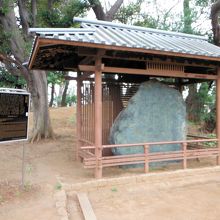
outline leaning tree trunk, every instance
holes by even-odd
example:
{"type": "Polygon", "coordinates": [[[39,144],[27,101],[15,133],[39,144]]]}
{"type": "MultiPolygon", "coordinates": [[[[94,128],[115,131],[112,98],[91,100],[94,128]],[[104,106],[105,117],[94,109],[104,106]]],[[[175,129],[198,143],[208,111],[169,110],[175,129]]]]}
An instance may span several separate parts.
{"type": "MultiPolygon", "coordinates": [[[[15,13],[15,5],[13,0],[0,0],[0,38],[3,32],[10,34],[6,43],[7,47],[10,48],[10,54],[8,55],[6,50],[0,46],[0,54],[2,54],[6,57],[8,57],[9,62],[5,62],[6,67],[10,67],[9,71],[13,74],[18,74],[24,76],[25,79],[32,97],[34,117],[33,135],[31,141],[38,140],[44,138],[53,137],[53,133],[51,125],[50,120],[48,109],[47,90],[47,82],[46,73],[43,71],[30,71],[25,67],[21,64],[28,60],[27,55],[25,49],[27,45],[27,40],[31,36],[27,36],[29,23],[27,14],[26,5],[24,1],[19,0],[18,5],[20,16],[22,28],[18,26],[18,22],[15,13]],[[11,62],[11,65],[8,64],[11,62]]],[[[3,40],[5,37],[3,34],[3,40]]]]}
{"type": "Polygon", "coordinates": [[[220,27],[219,20],[220,4],[220,0],[217,1],[212,5],[211,10],[211,15],[210,13],[212,28],[213,34],[213,38],[215,45],[220,46],[220,27]]]}
{"type": "Polygon", "coordinates": [[[214,131],[216,127],[216,107],[213,107],[209,113],[208,113],[206,118],[205,118],[203,127],[203,131],[207,133],[211,133],[214,132],[214,131]]]}
{"type": "MultiPolygon", "coordinates": [[[[214,44],[218,46],[220,46],[220,25],[219,21],[220,7],[220,0],[218,0],[214,2],[211,7],[211,11],[210,15],[212,27],[213,36],[214,44]]],[[[205,120],[205,122],[203,128],[206,132],[212,132],[215,130],[216,126],[216,100],[214,106],[208,114],[207,116],[208,116],[205,120]]]]}
{"type": "Polygon", "coordinates": [[[186,99],[186,103],[187,109],[188,120],[195,122],[198,122],[199,120],[198,108],[199,106],[197,92],[197,85],[195,84],[191,84],[193,85],[189,85],[189,91],[188,95],[186,99]]]}
{"type": "Polygon", "coordinates": [[[33,71],[29,74],[31,74],[32,84],[32,88],[30,88],[30,92],[32,96],[33,112],[33,121],[34,119],[33,128],[33,132],[31,140],[32,142],[36,140],[37,141],[38,141],[42,138],[54,137],[54,136],[49,115],[48,105],[48,101],[47,99],[48,95],[47,88],[47,80],[45,71],[33,71]]]}
{"type": "Polygon", "coordinates": [[[55,89],[55,85],[56,84],[52,83],[51,92],[51,99],[50,100],[49,107],[52,107],[53,106],[54,98],[55,89]]]}
{"type": "Polygon", "coordinates": [[[61,102],[61,107],[63,107],[67,106],[66,100],[68,87],[69,87],[69,81],[68,79],[65,83],[64,91],[63,92],[61,102]]]}

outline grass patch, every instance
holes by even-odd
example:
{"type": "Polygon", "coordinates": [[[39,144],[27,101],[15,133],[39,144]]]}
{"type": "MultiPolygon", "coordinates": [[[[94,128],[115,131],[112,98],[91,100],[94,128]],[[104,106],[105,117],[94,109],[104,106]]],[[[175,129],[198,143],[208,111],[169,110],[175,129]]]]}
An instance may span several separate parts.
{"type": "Polygon", "coordinates": [[[59,182],[57,182],[55,186],[56,191],[57,190],[61,190],[62,188],[62,184],[59,182]]]}

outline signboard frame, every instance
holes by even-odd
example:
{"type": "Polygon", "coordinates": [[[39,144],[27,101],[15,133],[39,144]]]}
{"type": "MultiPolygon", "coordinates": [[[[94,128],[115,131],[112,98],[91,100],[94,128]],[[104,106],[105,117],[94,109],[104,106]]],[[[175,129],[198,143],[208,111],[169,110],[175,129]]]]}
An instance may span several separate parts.
{"type": "Polygon", "coordinates": [[[29,121],[30,105],[30,93],[25,90],[21,89],[5,88],[0,88],[0,94],[2,93],[9,94],[20,95],[24,95],[28,96],[28,111],[26,112],[27,120],[26,127],[27,125],[26,138],[21,138],[9,140],[4,140],[6,141],[2,140],[2,142],[0,139],[0,144],[10,143],[15,142],[21,142],[28,141],[29,137],[29,121]]]}

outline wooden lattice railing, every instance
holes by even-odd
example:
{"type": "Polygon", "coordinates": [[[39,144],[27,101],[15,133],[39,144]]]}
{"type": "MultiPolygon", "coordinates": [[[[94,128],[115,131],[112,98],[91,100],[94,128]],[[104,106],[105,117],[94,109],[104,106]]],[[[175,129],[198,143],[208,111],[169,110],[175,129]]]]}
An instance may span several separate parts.
{"type": "Polygon", "coordinates": [[[87,146],[81,147],[80,151],[80,155],[83,160],[84,166],[85,168],[106,167],[135,164],[144,164],[145,173],[149,172],[149,163],[154,162],[173,161],[178,160],[182,160],[183,164],[183,168],[186,169],[187,167],[187,160],[190,159],[209,157],[216,157],[220,156],[220,149],[217,147],[208,148],[188,149],[189,144],[198,143],[217,142],[219,139],[201,139],[199,140],[172,141],[160,142],[154,142],[131,144],[105,145],[102,146],[102,149],[110,148],[114,148],[131,147],[143,146],[145,152],[141,154],[120,155],[104,156],[100,158],[96,158],[95,154],[90,152],[91,150],[95,151],[95,146],[87,146]],[[158,152],[150,153],[150,147],[156,145],[164,145],[167,144],[182,144],[182,149],[177,151],[162,152],[158,152]]]}

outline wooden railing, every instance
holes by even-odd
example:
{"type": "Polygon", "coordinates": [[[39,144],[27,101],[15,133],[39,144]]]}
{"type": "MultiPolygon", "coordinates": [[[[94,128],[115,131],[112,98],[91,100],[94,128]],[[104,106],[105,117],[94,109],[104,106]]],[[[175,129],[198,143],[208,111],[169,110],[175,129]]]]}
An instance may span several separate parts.
{"type": "Polygon", "coordinates": [[[199,140],[172,141],[158,142],[139,143],[133,144],[129,144],[107,145],[103,145],[101,149],[111,148],[115,148],[134,147],[141,146],[145,149],[143,153],[135,154],[122,155],[102,156],[101,158],[97,158],[95,154],[91,153],[92,148],[94,150],[96,146],[87,146],[81,147],[80,155],[83,159],[84,167],[87,168],[94,168],[98,166],[101,168],[114,166],[136,164],[144,164],[144,169],[145,173],[149,172],[149,163],[156,162],[170,161],[181,160],[183,163],[183,169],[187,169],[187,160],[190,159],[209,157],[220,157],[220,149],[217,147],[207,148],[189,149],[186,147],[190,144],[195,143],[218,142],[218,139],[201,139],[199,140]],[[180,144],[183,149],[175,151],[159,152],[150,152],[150,147],[156,145],[164,145],[166,144],[180,144]]]}

